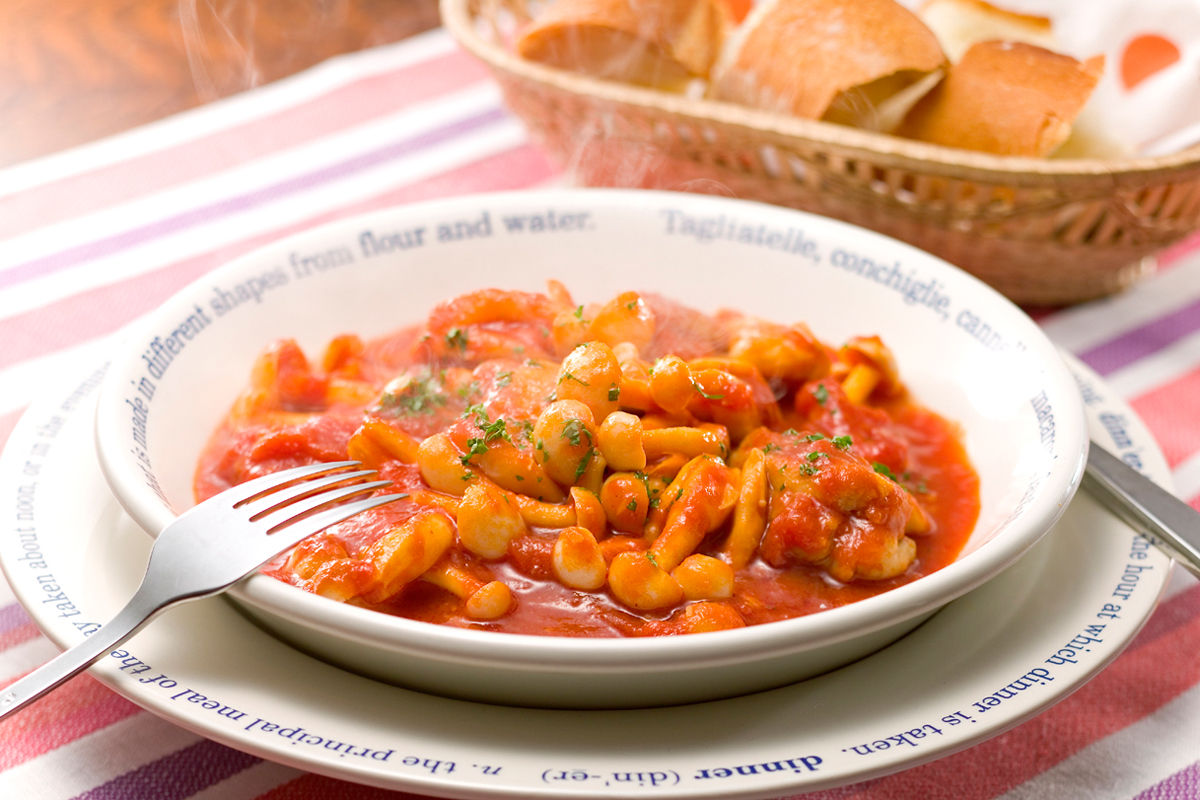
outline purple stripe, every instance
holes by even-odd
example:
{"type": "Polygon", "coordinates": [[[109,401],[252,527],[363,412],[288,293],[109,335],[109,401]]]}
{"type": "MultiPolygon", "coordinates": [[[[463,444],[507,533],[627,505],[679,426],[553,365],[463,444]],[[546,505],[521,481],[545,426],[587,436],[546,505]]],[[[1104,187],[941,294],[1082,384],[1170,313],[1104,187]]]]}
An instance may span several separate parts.
{"type": "Polygon", "coordinates": [[[497,108],[353,158],[252,192],[188,211],[168,218],[18,265],[0,274],[0,288],[51,274],[93,259],[109,256],[159,238],[205,223],[245,211],[348,176],[366,171],[386,162],[405,156],[507,118],[505,110],[497,108]]]}
{"type": "Polygon", "coordinates": [[[1197,762],[1135,796],[1134,800],[1193,800],[1200,797],[1200,762],[1197,762]]]}
{"type": "Polygon", "coordinates": [[[0,608],[0,634],[2,634],[31,622],[31,619],[21,606],[14,602],[13,604],[0,608]]]}
{"type": "Polygon", "coordinates": [[[143,766],[77,796],[75,800],[182,800],[261,762],[258,758],[210,741],[205,740],[143,766]]]}
{"type": "Polygon", "coordinates": [[[1140,359],[1155,353],[1187,335],[1200,330],[1200,299],[1180,310],[1130,331],[1117,338],[1079,354],[1080,358],[1101,375],[1105,376],[1140,359]]]}

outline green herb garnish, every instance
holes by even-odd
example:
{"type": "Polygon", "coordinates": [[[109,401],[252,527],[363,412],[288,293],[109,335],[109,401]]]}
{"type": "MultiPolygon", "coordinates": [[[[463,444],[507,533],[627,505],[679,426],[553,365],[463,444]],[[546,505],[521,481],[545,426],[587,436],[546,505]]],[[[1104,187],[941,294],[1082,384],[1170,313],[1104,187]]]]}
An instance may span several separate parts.
{"type": "Polygon", "coordinates": [[[888,466],[879,462],[873,462],[873,468],[875,472],[884,476],[895,482],[899,482],[896,476],[888,466]]]}
{"type": "Polygon", "coordinates": [[[466,331],[458,327],[452,327],[445,336],[446,344],[452,349],[456,349],[464,353],[468,345],[468,337],[466,331]]]}

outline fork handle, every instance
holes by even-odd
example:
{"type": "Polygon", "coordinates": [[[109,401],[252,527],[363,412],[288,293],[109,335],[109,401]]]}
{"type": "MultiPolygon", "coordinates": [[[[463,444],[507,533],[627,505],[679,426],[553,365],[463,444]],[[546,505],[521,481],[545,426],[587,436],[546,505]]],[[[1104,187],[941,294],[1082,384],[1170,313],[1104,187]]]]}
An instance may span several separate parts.
{"type": "Polygon", "coordinates": [[[1137,530],[1148,533],[1155,544],[1193,574],[1200,576],[1200,515],[1190,506],[1157,485],[1128,465],[1093,442],[1089,454],[1084,484],[1100,502],[1137,530]]]}
{"type": "Polygon", "coordinates": [[[167,605],[155,602],[140,588],[127,605],[109,622],[97,629],[83,641],[69,648],[47,663],[0,691],[0,719],[18,710],[84,670],[132,636],[167,605]]]}

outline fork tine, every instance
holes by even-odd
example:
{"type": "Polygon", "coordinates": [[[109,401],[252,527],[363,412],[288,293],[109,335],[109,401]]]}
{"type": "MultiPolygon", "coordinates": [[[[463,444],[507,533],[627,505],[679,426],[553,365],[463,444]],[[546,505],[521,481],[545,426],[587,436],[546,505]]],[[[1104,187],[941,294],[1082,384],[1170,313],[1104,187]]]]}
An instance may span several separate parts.
{"type": "Polygon", "coordinates": [[[269,531],[273,532],[295,520],[320,510],[325,507],[358,495],[368,494],[376,489],[391,485],[391,481],[381,480],[328,489],[318,494],[302,498],[288,505],[256,515],[255,521],[270,526],[269,531]]]}
{"type": "Polygon", "coordinates": [[[312,535],[339,522],[363,512],[402,499],[408,495],[394,493],[375,496],[336,506],[293,521],[286,521],[279,526],[270,535],[257,537],[250,546],[257,548],[262,564],[312,535]]]}
{"type": "Polygon", "coordinates": [[[221,495],[223,504],[237,504],[253,499],[258,495],[290,482],[331,472],[361,466],[359,461],[343,461],[314,464],[274,473],[239,484],[226,490],[221,495]]]}
{"type": "Polygon", "coordinates": [[[337,472],[331,475],[302,481],[293,485],[284,486],[276,491],[260,494],[233,506],[254,520],[273,512],[305,497],[326,491],[328,487],[375,475],[375,470],[359,470],[350,472],[337,472]]]}

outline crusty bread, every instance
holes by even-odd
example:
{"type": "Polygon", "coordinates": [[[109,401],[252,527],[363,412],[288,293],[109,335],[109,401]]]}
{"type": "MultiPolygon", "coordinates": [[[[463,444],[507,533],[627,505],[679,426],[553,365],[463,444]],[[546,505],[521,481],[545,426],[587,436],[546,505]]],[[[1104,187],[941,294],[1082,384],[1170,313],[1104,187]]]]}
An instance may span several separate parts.
{"type": "Polygon", "coordinates": [[[918,9],[918,15],[934,33],[951,62],[958,62],[966,51],[977,42],[996,40],[1024,42],[1052,50],[1059,49],[1052,27],[1051,20],[1045,17],[1023,14],[1003,9],[981,0],[928,0],[918,9]]]}
{"type": "Polygon", "coordinates": [[[602,78],[629,82],[662,89],[678,90],[695,77],[706,77],[719,51],[728,23],[729,14],[724,0],[558,0],[535,19],[521,34],[516,48],[522,57],[553,66],[602,78]]]}
{"type": "Polygon", "coordinates": [[[881,130],[877,113],[881,104],[945,65],[947,61],[933,33],[911,12],[892,0],[760,0],[736,34],[730,38],[713,73],[711,97],[811,119],[823,119],[881,130]]]}
{"type": "Polygon", "coordinates": [[[1097,56],[1085,62],[1025,43],[995,41],[978,43],[970,48],[936,88],[918,102],[897,130],[896,134],[942,145],[1005,155],[1044,157],[1049,155],[1068,138],[1072,124],[1094,89],[1103,69],[1103,56],[1097,56]]]}

